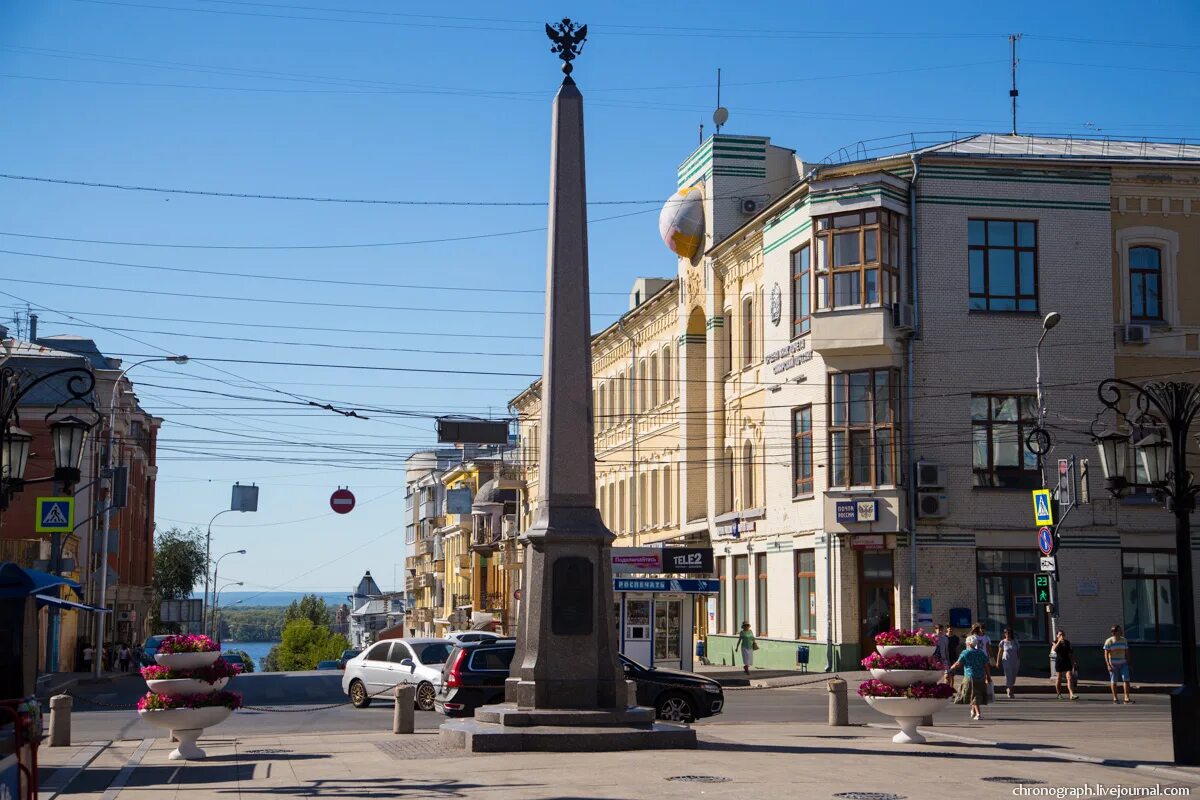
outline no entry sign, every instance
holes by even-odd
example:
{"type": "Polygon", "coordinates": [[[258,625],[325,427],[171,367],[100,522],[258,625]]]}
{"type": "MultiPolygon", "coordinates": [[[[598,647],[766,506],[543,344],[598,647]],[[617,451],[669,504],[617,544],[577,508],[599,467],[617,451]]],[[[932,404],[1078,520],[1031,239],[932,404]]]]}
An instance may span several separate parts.
{"type": "Polygon", "coordinates": [[[339,488],[330,496],[330,505],[333,511],[340,514],[345,514],[350,512],[355,506],[355,497],[351,491],[346,488],[339,488]]]}

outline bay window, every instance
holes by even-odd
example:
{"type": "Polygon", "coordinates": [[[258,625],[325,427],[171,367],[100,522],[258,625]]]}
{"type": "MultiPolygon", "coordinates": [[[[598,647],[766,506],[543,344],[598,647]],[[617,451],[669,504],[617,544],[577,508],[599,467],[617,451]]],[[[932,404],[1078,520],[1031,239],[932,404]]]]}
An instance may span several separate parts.
{"type": "Polygon", "coordinates": [[[821,310],[870,307],[897,303],[901,223],[899,215],[884,208],[817,218],[815,277],[817,308],[821,310]]]}

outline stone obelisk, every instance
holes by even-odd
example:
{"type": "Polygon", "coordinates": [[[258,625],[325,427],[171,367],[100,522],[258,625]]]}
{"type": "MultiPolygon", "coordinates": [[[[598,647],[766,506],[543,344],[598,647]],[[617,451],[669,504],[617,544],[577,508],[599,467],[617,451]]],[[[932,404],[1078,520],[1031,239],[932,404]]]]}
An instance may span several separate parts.
{"type": "Polygon", "coordinates": [[[474,720],[448,722],[441,727],[443,740],[476,751],[547,750],[610,750],[659,747],[695,747],[695,732],[685,727],[654,723],[654,709],[631,705],[631,685],[619,663],[613,612],[611,546],[614,536],[605,526],[596,506],[592,402],[591,342],[584,146],[583,97],[571,76],[572,62],[582,47],[587,31],[566,19],[547,30],[566,74],[553,103],[553,115],[538,506],[537,517],[525,534],[524,592],[515,654],[505,689],[505,703],[477,709],[474,720]]]}

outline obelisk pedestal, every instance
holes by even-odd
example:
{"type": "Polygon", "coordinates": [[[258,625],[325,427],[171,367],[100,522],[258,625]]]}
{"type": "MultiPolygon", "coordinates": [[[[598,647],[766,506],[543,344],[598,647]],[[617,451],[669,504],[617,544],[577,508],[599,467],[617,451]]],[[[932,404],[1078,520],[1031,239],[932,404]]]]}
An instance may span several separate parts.
{"type": "Polygon", "coordinates": [[[634,694],[619,662],[613,614],[611,547],[614,535],[606,528],[596,507],[592,398],[590,307],[588,274],[583,99],[569,72],[587,31],[566,20],[555,28],[546,27],[568,74],[554,99],[541,426],[538,516],[522,537],[525,547],[523,598],[516,651],[506,686],[505,703],[479,708],[472,720],[451,720],[441,725],[441,740],[474,752],[535,751],[585,751],[696,747],[695,731],[685,726],[655,722],[654,710],[630,704],[634,694]]]}

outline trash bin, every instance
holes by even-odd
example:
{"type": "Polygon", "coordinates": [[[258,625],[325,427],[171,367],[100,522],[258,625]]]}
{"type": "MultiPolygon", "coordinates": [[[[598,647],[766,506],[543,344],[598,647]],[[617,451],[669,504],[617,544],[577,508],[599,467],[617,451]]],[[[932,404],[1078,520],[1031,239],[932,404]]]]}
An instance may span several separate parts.
{"type": "Polygon", "coordinates": [[[805,645],[798,645],[796,653],[796,663],[806,671],[810,660],[810,648],[805,645]]]}
{"type": "Polygon", "coordinates": [[[698,640],[695,645],[695,656],[702,659],[706,657],[706,640],[698,640]]]}

